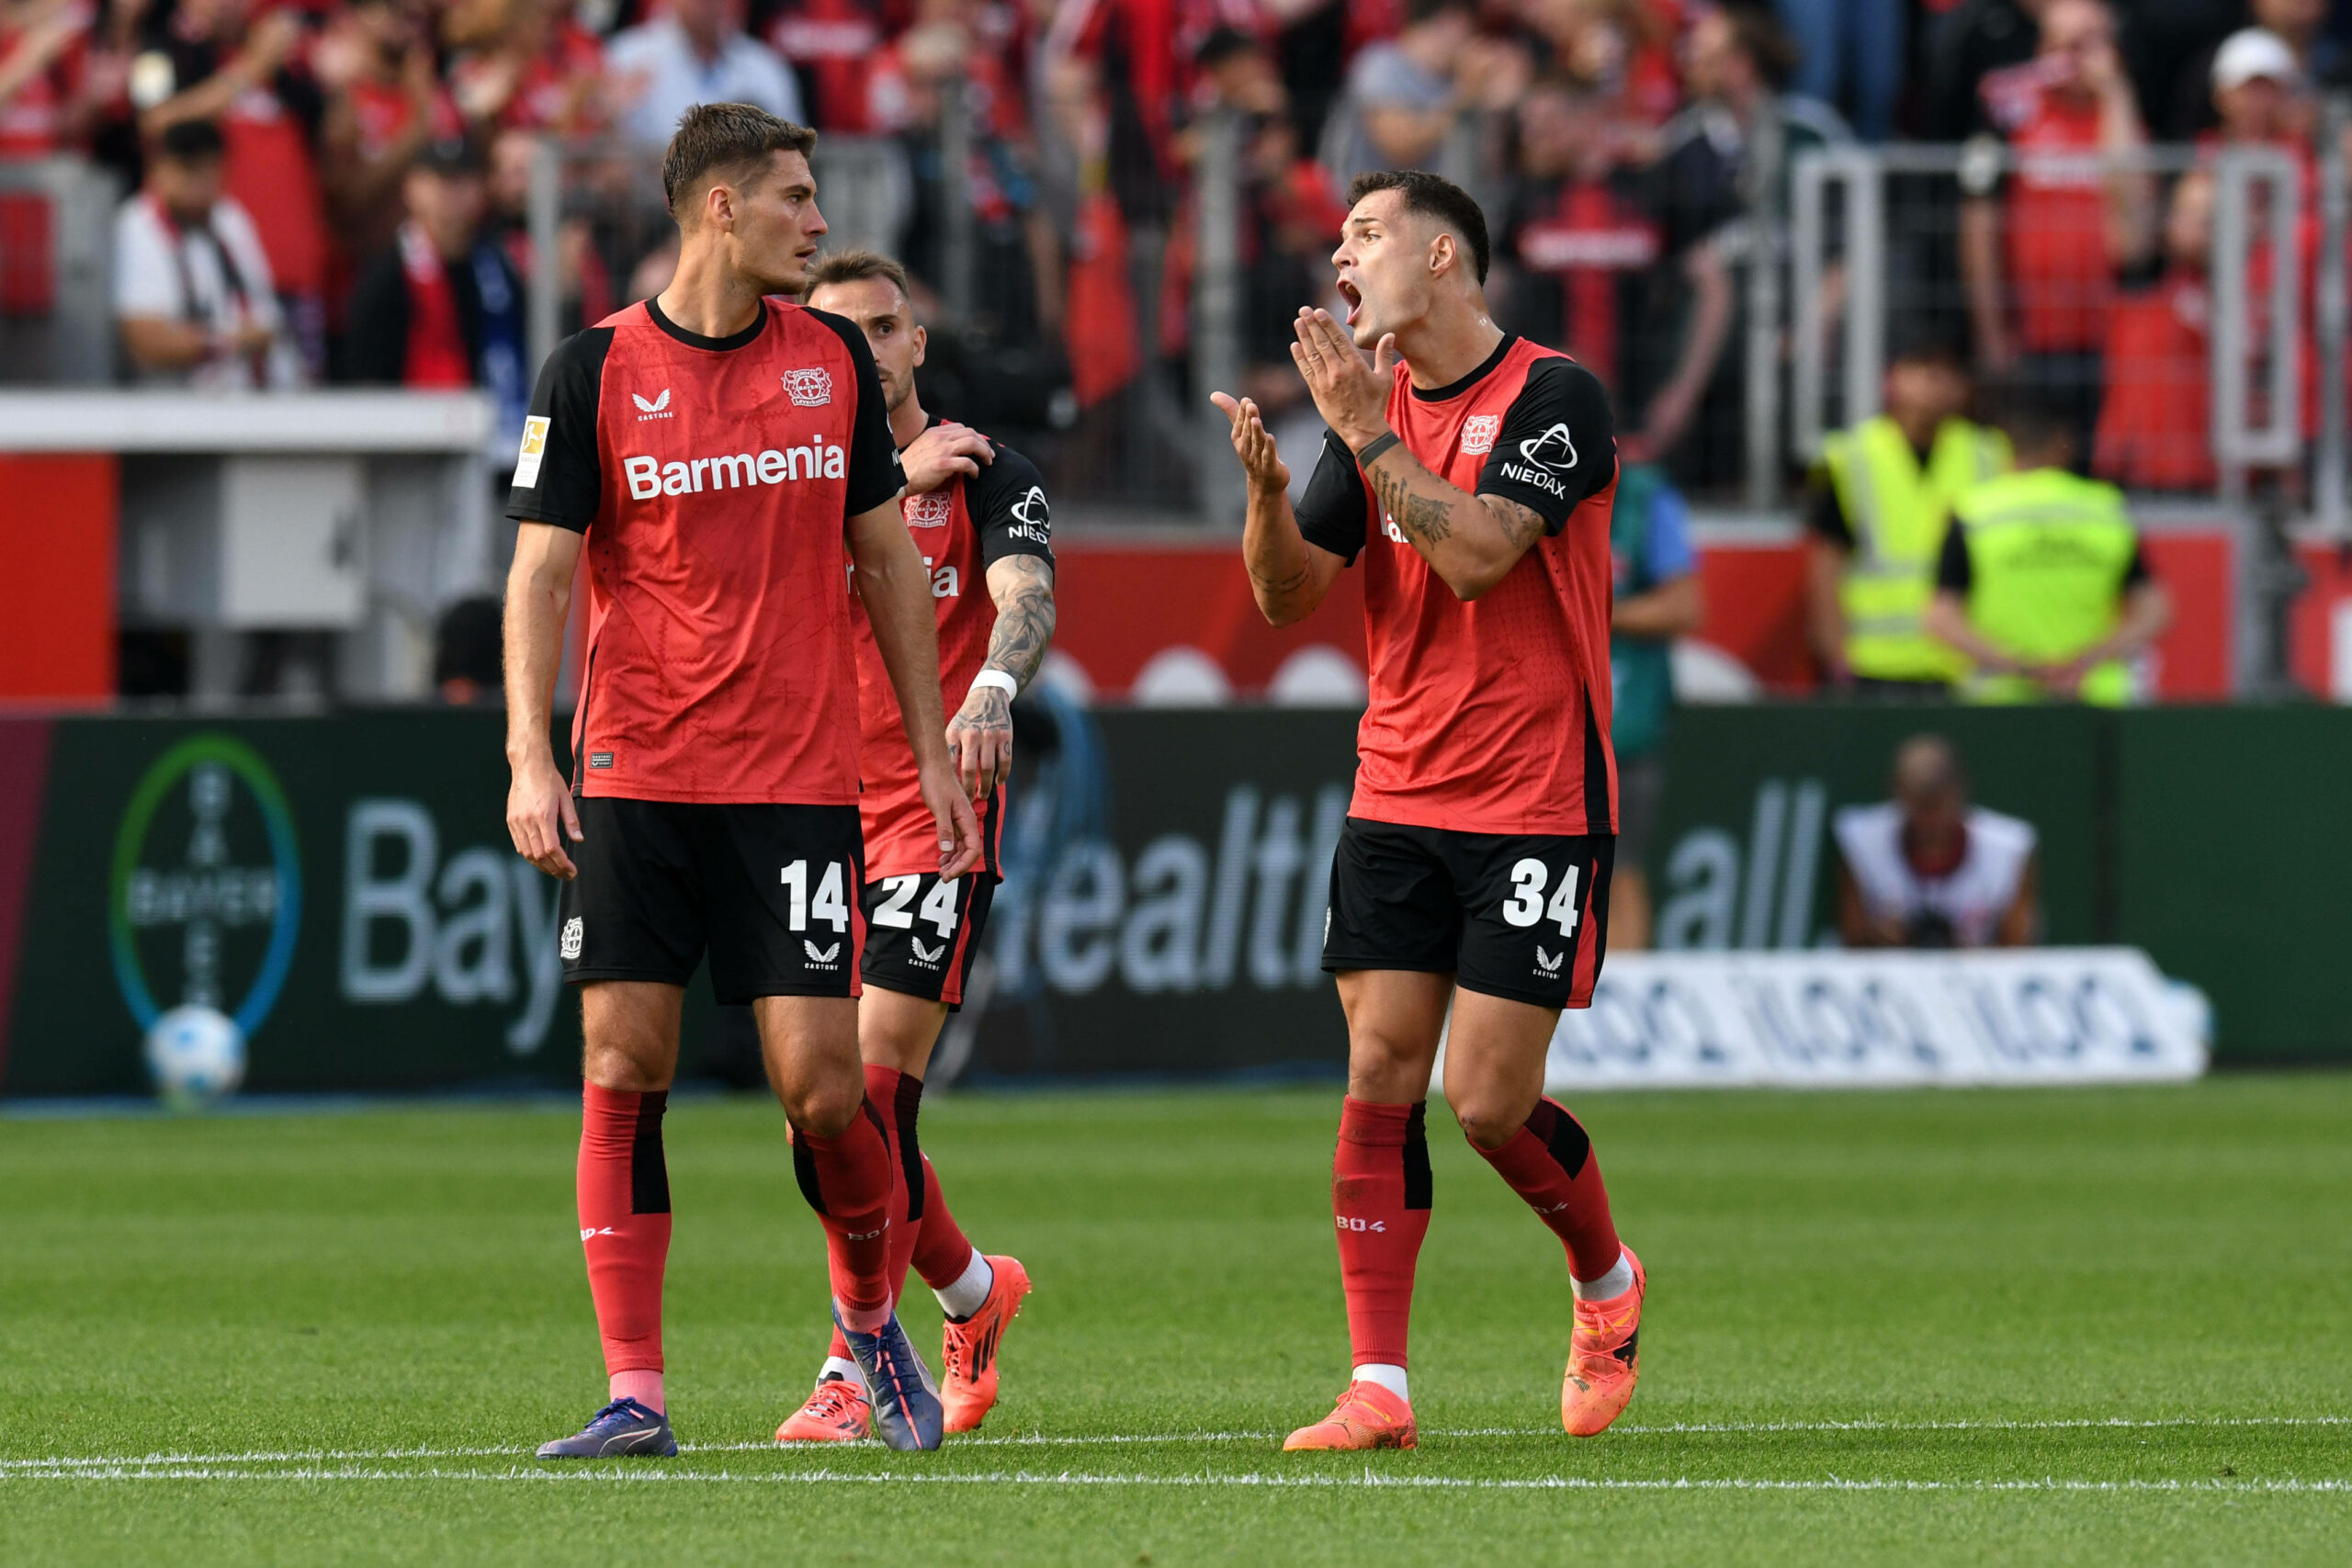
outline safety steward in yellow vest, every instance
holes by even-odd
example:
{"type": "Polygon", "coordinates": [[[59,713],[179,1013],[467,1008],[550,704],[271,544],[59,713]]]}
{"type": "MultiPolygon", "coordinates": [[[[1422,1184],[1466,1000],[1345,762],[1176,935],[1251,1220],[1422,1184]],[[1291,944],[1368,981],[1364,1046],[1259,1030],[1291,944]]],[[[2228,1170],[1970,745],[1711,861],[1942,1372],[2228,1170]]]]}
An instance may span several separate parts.
{"type": "Polygon", "coordinates": [[[2019,470],[1972,488],[1960,501],[1941,552],[1927,628],[1967,657],[1971,666],[1960,687],[1965,700],[1988,703],[2070,701],[2120,706],[2134,697],[2132,661],[2160,636],[2171,618],[2170,596],[2147,569],[2140,540],[2117,488],[2068,471],[2075,440],[2070,416],[2052,407],[2023,402],[2006,423],[2018,456],[2019,470]]]}
{"type": "Polygon", "coordinates": [[[1964,666],[1956,652],[1927,634],[1921,620],[1932,592],[1935,570],[1953,504],[1969,488],[2010,468],[2007,440],[1963,417],[1973,389],[1963,363],[1944,344],[1922,341],[1899,353],[1887,368],[1884,385],[1885,412],[1826,440],[1808,515],[1808,628],[1815,651],[1835,685],[1883,695],[1941,698],[1964,666]]]}

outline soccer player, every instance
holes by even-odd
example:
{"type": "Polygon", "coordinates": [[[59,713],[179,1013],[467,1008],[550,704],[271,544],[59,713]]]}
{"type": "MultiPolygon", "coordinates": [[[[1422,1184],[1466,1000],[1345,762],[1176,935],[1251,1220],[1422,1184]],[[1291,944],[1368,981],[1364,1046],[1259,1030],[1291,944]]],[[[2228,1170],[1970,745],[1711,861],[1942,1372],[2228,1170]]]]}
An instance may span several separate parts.
{"type": "MultiPolygon", "coordinates": [[[[911,1261],[946,1314],[943,1335],[944,1427],[949,1434],[977,1429],[997,1399],[1000,1342],[1031,1285],[1017,1258],[980,1255],[957,1226],[918,1137],[917,1120],[929,1057],[946,1016],[960,1006],[1001,874],[998,857],[1012,746],[1011,700],[1040,666],[1055,624],[1049,509],[1039,472],[1028,459],[972,430],[925,412],[913,375],[924,359],[926,331],[915,323],[906,274],[899,263],[868,251],[829,254],[809,265],[806,302],[860,327],[872,351],[908,483],[901,510],[931,577],[944,695],[963,694],[946,736],[964,788],[981,807],[983,862],[958,882],[937,874],[935,831],[920,793],[917,763],[876,641],[859,637],[866,941],[857,1027],[869,1099],[884,1109],[896,1167],[904,1174],[904,1209],[894,1213],[893,1300],[911,1261]]],[[[810,1397],[776,1430],[777,1442],[851,1440],[866,1435],[871,1399],[839,1331],[810,1397]]]]}
{"type": "Polygon", "coordinates": [[[1614,765],[1610,745],[1610,517],[1617,468],[1609,407],[1598,380],[1572,360],[1498,330],[1483,300],[1490,245],[1480,208],[1455,185],[1422,172],[1379,172],[1357,177],[1335,262],[1346,325],[1318,309],[1299,311],[1293,355],[1329,428],[1319,463],[1295,512],[1286,497],[1289,475],[1252,401],[1216,393],[1250,483],[1244,556],[1260,609],[1278,626],[1313,612],[1340,571],[1363,556],[1372,684],[1354,795],[1334,859],[1323,967],[1335,973],[1350,1033],[1349,1085],[1340,1117],[1332,1192],[1354,1374],[1329,1417],[1293,1433],[1286,1449],[1414,1447],[1406,1348],[1414,1269],[1432,1204],[1423,1109],[1442,1028],[1446,1031],[1444,1096],[1471,1143],[1565,1244],[1575,1302],[1561,1416],[1570,1434],[1598,1434],[1623,1409],[1634,1389],[1644,1270],[1618,1239],[1586,1130],[1542,1090],[1546,1051],[1562,1006],[1587,1006],[1603,957],[1613,842],[1614,765]]]}
{"type": "Polygon", "coordinates": [[[667,147],[662,172],[682,249],[670,287],[562,343],[540,375],[507,510],[520,524],[506,611],[510,830],[519,852],[563,880],[560,947],[569,979],[582,986],[583,1125],[578,1162],[578,1214],[611,1398],[580,1434],[542,1447],[542,1459],[676,1452],[662,1377],[661,1292],[672,1224],[661,1124],[676,1058],[683,987],[706,953],[718,1000],[753,1006],[769,1077],[791,1122],[797,1184],[825,1226],[835,1315],[875,1396],[876,1425],[892,1448],[935,1448],[943,1417],[935,1389],[891,1310],[892,1180],[885,1111],[868,1100],[858,1058],[855,985],[862,942],[857,668],[845,580],[853,567],[882,666],[899,696],[940,875],[956,878],[980,859],[979,827],[944,746],[929,576],[899,512],[901,472],[866,338],[848,322],[769,296],[797,294],[824,228],[808,161],[815,134],[744,104],[692,108],[667,147]],[[585,555],[591,613],[568,788],[548,739],[552,693],[575,564],[585,555]]]}

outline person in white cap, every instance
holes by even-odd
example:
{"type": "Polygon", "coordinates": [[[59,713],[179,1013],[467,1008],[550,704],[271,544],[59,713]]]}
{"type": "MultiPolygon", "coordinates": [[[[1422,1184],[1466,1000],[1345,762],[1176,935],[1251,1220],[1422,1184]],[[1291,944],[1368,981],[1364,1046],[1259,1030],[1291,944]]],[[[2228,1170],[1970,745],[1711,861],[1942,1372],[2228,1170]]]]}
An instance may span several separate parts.
{"type": "Polygon", "coordinates": [[[2246,28],[2227,36],[2215,52],[2211,75],[2211,89],[2221,141],[2236,145],[2304,141],[2309,128],[2305,77],[2289,43],[2278,35],[2262,28],[2246,28]]]}

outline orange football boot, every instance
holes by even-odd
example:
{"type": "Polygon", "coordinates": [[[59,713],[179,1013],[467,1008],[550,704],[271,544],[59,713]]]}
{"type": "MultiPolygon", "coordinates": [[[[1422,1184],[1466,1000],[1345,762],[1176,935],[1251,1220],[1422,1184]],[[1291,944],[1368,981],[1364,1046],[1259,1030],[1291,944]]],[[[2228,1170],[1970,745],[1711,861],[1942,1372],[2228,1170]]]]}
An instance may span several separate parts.
{"type": "Polygon", "coordinates": [[[944,1412],[944,1431],[951,1435],[978,1429],[998,1399],[997,1355],[1001,1337],[1033,1287],[1024,1267],[1014,1258],[984,1254],[994,1276],[989,1292],[979,1310],[963,1323],[946,1322],[943,1328],[944,1381],[940,1394],[944,1412]]]}
{"type": "Polygon", "coordinates": [[[1646,1280],[1642,1264],[1629,1247],[1623,1252],[1634,1276],[1632,1289],[1608,1301],[1575,1301],[1571,1348],[1562,1391],[1561,1411],[1564,1428],[1571,1435],[1586,1438],[1602,1433],[1624,1410],[1634,1393],[1637,1376],[1637,1338],[1646,1280]]]}
{"type": "Polygon", "coordinates": [[[775,1440],[779,1445],[805,1442],[842,1442],[862,1439],[869,1434],[871,1419],[870,1404],[864,1389],[854,1380],[835,1376],[819,1382],[806,1404],[776,1429],[775,1440]]]}
{"type": "Polygon", "coordinates": [[[1334,1411],[1321,1421],[1295,1430],[1284,1442],[1284,1451],[1364,1450],[1382,1449],[1416,1449],[1418,1430],[1408,1404],[1385,1387],[1366,1381],[1352,1382],[1338,1399],[1334,1411]]]}

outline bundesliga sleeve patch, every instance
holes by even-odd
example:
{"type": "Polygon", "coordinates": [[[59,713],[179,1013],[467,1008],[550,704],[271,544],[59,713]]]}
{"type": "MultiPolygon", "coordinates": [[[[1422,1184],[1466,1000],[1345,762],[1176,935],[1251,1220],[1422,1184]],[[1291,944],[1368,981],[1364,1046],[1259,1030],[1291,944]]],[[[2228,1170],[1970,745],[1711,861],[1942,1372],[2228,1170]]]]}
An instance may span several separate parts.
{"type": "Polygon", "coordinates": [[[522,438],[512,482],[515,487],[527,489],[537,487],[551,423],[548,416],[529,416],[525,420],[522,438]]]}

